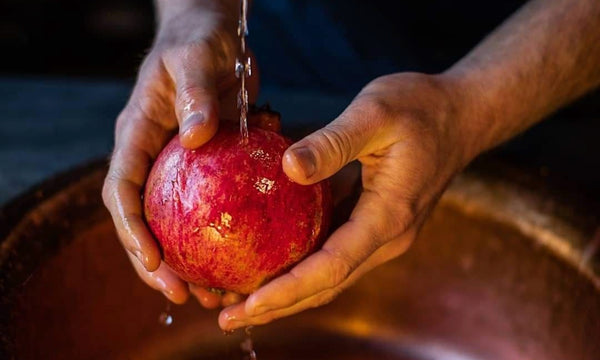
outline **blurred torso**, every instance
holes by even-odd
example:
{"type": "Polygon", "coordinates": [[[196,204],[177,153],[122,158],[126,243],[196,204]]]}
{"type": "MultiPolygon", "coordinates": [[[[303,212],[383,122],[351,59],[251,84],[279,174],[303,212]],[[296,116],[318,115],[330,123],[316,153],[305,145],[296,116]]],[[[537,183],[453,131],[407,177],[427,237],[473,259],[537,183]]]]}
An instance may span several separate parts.
{"type": "Polygon", "coordinates": [[[278,86],[316,89],[344,93],[356,92],[369,81],[380,75],[400,71],[441,72],[460,58],[526,1],[520,0],[489,1],[457,0],[388,1],[384,0],[270,0],[253,2],[250,20],[250,42],[257,55],[262,72],[264,82],[278,86]]]}

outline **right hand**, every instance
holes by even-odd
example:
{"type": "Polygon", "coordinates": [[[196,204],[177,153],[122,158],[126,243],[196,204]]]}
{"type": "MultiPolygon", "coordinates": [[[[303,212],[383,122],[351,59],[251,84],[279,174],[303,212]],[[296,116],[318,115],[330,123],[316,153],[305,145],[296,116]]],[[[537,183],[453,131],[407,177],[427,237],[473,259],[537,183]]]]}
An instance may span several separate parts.
{"type": "MultiPolygon", "coordinates": [[[[118,117],[115,130],[115,147],[103,188],[103,199],[112,216],[119,238],[140,278],[151,287],[161,292],[174,303],[185,303],[191,291],[205,307],[212,308],[222,305],[229,305],[240,300],[236,294],[217,295],[184,282],[162,261],[158,245],[143,220],[141,194],[153,161],[172,136],[174,131],[178,129],[182,146],[192,149],[206,143],[217,131],[219,119],[238,119],[240,114],[236,108],[239,84],[234,75],[235,60],[239,53],[239,41],[237,37],[237,13],[223,9],[178,6],[173,3],[167,14],[162,14],[160,27],[153,47],[140,68],[137,81],[129,101],[118,117]]],[[[248,80],[249,99],[253,102],[259,85],[256,72],[248,80]]]]}

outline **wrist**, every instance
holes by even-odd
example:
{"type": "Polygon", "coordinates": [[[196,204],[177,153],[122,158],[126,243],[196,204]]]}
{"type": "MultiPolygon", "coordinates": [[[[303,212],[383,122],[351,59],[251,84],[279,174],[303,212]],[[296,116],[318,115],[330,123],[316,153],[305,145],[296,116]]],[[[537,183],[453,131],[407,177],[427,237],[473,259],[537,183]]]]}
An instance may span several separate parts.
{"type": "Polygon", "coordinates": [[[237,1],[193,0],[156,0],[158,27],[155,43],[174,43],[190,41],[204,38],[208,38],[216,33],[225,33],[229,36],[235,36],[237,29],[237,1]]]}
{"type": "Polygon", "coordinates": [[[453,132],[457,140],[457,145],[461,148],[459,161],[462,168],[472,161],[477,156],[495,145],[495,130],[492,125],[496,122],[494,119],[497,115],[491,108],[489,101],[485,96],[481,87],[471,83],[468,77],[456,72],[448,71],[441,74],[435,75],[438,80],[444,89],[448,99],[448,117],[452,123],[453,132]]]}
{"type": "Polygon", "coordinates": [[[238,8],[238,0],[224,0],[220,1],[212,0],[155,0],[155,7],[157,15],[158,24],[161,25],[171,22],[174,17],[179,17],[187,13],[199,13],[208,12],[217,14],[226,17],[233,17],[237,16],[238,8]]]}

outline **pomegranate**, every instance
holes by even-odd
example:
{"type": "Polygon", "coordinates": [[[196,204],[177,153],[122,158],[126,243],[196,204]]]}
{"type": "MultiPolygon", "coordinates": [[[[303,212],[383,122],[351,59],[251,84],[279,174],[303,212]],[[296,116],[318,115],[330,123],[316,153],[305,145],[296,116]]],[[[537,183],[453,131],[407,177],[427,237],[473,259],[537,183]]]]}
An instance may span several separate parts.
{"type": "MultiPolygon", "coordinates": [[[[164,261],[183,279],[199,286],[248,294],[270,279],[288,269],[317,248],[325,237],[330,222],[331,196],[327,181],[306,187],[292,182],[282,170],[282,155],[291,142],[277,132],[253,126],[249,126],[249,138],[243,143],[238,128],[222,124],[214,138],[196,150],[189,150],[181,147],[178,136],[174,137],[156,159],[147,181],[144,198],[144,211],[147,223],[161,247],[164,261]]],[[[269,129],[279,129],[278,122],[274,127],[271,117],[269,129]]],[[[264,116],[259,118],[259,123],[266,121],[264,116]]]]}

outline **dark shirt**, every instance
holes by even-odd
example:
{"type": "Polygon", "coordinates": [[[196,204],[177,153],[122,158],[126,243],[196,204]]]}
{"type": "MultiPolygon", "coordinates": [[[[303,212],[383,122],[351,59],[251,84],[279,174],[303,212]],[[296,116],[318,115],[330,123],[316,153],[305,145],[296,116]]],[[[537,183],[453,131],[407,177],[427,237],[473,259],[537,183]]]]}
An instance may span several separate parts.
{"type": "Polygon", "coordinates": [[[522,5],[526,1],[520,0],[488,1],[458,0],[387,1],[383,0],[254,0],[250,17],[250,44],[256,53],[265,83],[288,87],[298,87],[344,93],[355,93],[368,82],[378,76],[399,71],[418,71],[432,73],[443,71],[463,56],[481,40],[522,5]]]}

